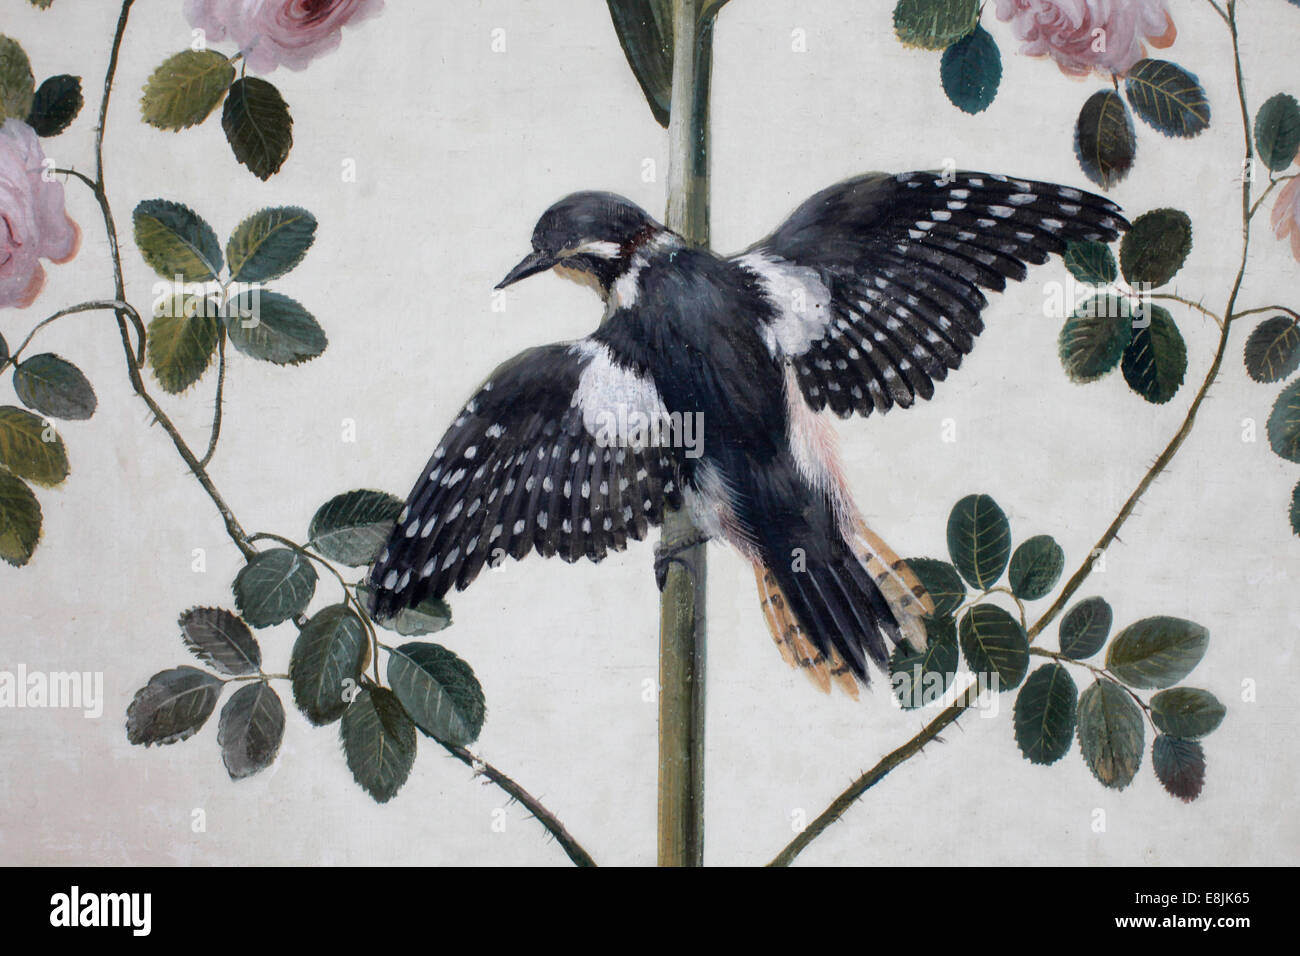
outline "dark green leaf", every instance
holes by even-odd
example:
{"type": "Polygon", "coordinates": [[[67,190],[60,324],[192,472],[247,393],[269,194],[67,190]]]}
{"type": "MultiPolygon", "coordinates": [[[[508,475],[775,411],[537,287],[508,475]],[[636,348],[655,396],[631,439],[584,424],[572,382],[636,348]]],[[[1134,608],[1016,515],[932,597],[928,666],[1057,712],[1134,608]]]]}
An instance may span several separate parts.
{"type": "Polygon", "coordinates": [[[22,567],[30,560],[41,537],[42,515],[39,502],[26,483],[17,477],[0,469],[0,558],[16,567],[22,567]]]}
{"type": "MultiPolygon", "coordinates": [[[[442,630],[452,623],[452,611],[443,599],[427,598],[413,608],[405,608],[392,617],[375,621],[379,626],[403,636],[426,636],[442,630]]],[[[356,592],[359,599],[368,607],[373,606],[373,592],[367,585],[358,585],[356,592]]]]}
{"type": "Polygon", "coordinates": [[[233,280],[246,283],[264,282],[279,278],[296,268],[314,243],[317,221],[307,210],[295,206],[264,209],[245,219],[236,229],[228,241],[226,253],[233,280]]]}
{"type": "Polygon", "coordinates": [[[1079,602],[1064,616],[1059,629],[1060,652],[1071,659],[1084,660],[1096,654],[1104,645],[1113,623],[1113,610],[1102,597],[1092,597],[1079,602]]]}
{"type": "Polygon", "coordinates": [[[907,640],[897,644],[890,659],[890,675],[893,690],[903,709],[914,709],[934,704],[941,699],[950,685],[958,666],[959,658],[956,636],[956,624],[950,616],[926,621],[926,627],[928,640],[926,650],[916,651],[907,640]]]}
{"type": "Polygon", "coordinates": [[[255,628],[263,628],[279,624],[304,612],[313,595],[317,580],[317,573],[307,558],[288,548],[277,548],[255,555],[237,575],[233,587],[236,603],[244,620],[255,628]]]}
{"type": "Polygon", "coordinates": [[[1169,312],[1160,306],[1148,304],[1142,307],[1149,313],[1149,324],[1133,328],[1131,341],[1123,354],[1121,365],[1124,378],[1132,390],[1149,402],[1155,404],[1164,404],[1171,400],[1183,384],[1187,368],[1187,349],[1181,333],[1169,312]]]}
{"type": "Polygon", "coordinates": [[[408,643],[390,651],[387,672],[390,686],[403,707],[421,729],[439,741],[454,746],[469,746],[477,739],[485,719],[486,707],[482,689],[469,664],[450,651],[438,645],[425,643],[408,643]]]}
{"type": "Polygon", "coordinates": [[[223,708],[218,725],[218,742],[221,748],[223,762],[232,779],[237,780],[245,778],[269,766],[275,759],[282,741],[285,719],[283,706],[277,694],[266,681],[257,681],[245,685],[235,693],[223,708]]]}
{"type": "Polygon", "coordinates": [[[72,420],[86,420],[93,416],[97,404],[94,389],[83,373],[74,365],[51,353],[43,353],[22,361],[15,370],[13,385],[18,398],[28,407],[48,417],[72,420]]]}
{"type": "Polygon", "coordinates": [[[1135,112],[1155,129],[1168,136],[1193,137],[1204,131],[1210,125],[1211,113],[1208,98],[1197,77],[1172,62],[1155,59],[1141,59],[1131,68],[1126,81],[1126,95],[1135,112]]]}
{"type": "Polygon", "coordinates": [[[1011,558],[1009,570],[1009,582],[1014,594],[1022,600],[1037,600],[1047,595],[1059,580],[1064,564],[1064,551],[1050,535],[1040,535],[1029,539],[1019,546],[1011,558]]]}
{"type": "Polygon", "coordinates": [[[212,113],[235,80],[236,70],[233,62],[221,54],[211,50],[185,50],[168,58],[155,70],[146,83],[141,100],[141,110],[145,122],[164,130],[178,131],[200,123],[212,113]]]}
{"type": "Polygon", "coordinates": [[[1154,616],[1139,621],[1122,630],[1107,650],[1106,668],[1127,685],[1140,688],[1164,688],[1172,686],[1187,676],[1200,661],[1208,648],[1209,630],[1193,622],[1169,616],[1154,616]]]}
{"type": "Polygon", "coordinates": [[[407,779],[415,757],[417,742],[416,728],[391,691],[377,687],[370,687],[361,692],[344,714],[340,728],[340,735],[348,765],[357,783],[379,803],[385,803],[395,795],[407,779]]]}
{"type": "Polygon", "coordinates": [[[1283,389],[1274,405],[1267,424],[1267,429],[1270,445],[1276,454],[1289,461],[1300,463],[1300,378],[1283,389]]]}
{"type": "Polygon", "coordinates": [[[184,205],[163,200],[146,200],[137,205],[133,214],[135,241],[147,263],[164,279],[173,280],[179,275],[185,283],[203,283],[217,278],[223,262],[220,244],[214,231],[198,214],[184,205]]]}
{"type": "Polygon", "coordinates": [[[999,49],[993,37],[979,25],[973,32],[947,47],[941,59],[941,80],[945,93],[953,104],[966,113],[977,114],[988,108],[996,98],[1002,74],[1002,65],[999,49]]]}
{"type": "Polygon", "coordinates": [[[1289,514],[1290,524],[1293,531],[1296,535],[1300,535],[1300,483],[1294,488],[1289,514]]]}
{"type": "Polygon", "coordinates": [[[1096,93],[1086,101],[1076,124],[1075,139],[1075,152],[1081,167],[1090,180],[1107,189],[1117,184],[1127,176],[1133,165],[1136,153],[1136,134],[1131,115],[1117,91],[1103,90],[1096,93]]]}
{"type": "Polygon", "coordinates": [[[35,89],[35,82],[28,56],[18,42],[4,35],[0,35],[0,126],[8,119],[25,120],[31,111],[35,89]]]}
{"type": "Polygon", "coordinates": [[[219,319],[221,308],[217,299],[192,296],[171,297],[159,303],[154,319],[150,322],[146,339],[148,363],[161,387],[170,394],[181,394],[198,381],[209,366],[217,348],[220,331],[219,319]]]}
{"type": "Polygon", "coordinates": [[[1076,383],[1083,384],[1097,380],[1115,368],[1132,339],[1133,325],[1132,307],[1128,299],[1108,294],[1092,297],[1080,306],[1075,315],[1065,323],[1059,337],[1059,356],[1068,377],[1076,383]]]}
{"type": "Polygon", "coordinates": [[[346,605],[335,605],[322,610],[304,625],[293,647],[289,672],[295,703],[313,725],[325,725],[340,718],[360,685],[361,673],[368,661],[369,649],[367,634],[362,620],[346,605]]]}
{"type": "Polygon", "coordinates": [[[1255,136],[1260,158],[1271,171],[1278,172],[1284,171],[1294,163],[1300,147],[1300,103],[1290,95],[1280,93],[1267,100],[1257,114],[1255,125],[1255,136]]]}
{"type": "Polygon", "coordinates": [[[127,711],[127,736],[131,744],[170,744],[187,739],[201,728],[213,711],[224,685],[220,679],[196,668],[183,666],[155,674],[144,688],[136,693],[127,711]]]}
{"type": "Polygon", "coordinates": [[[1151,699],[1150,704],[1155,725],[1165,734],[1186,739],[1193,739],[1205,736],[1217,729],[1226,715],[1226,709],[1212,693],[1194,688],[1178,687],[1157,693],[1151,699]]]}
{"type": "Polygon", "coordinates": [[[221,673],[230,676],[244,676],[258,673],[262,659],[259,645],[247,625],[232,612],[217,608],[196,607],[182,613],[178,621],[184,643],[197,658],[221,673]]]}
{"type": "Polygon", "coordinates": [[[60,134],[74,121],[84,105],[80,78],[68,75],[57,75],[49,78],[43,82],[35,94],[27,122],[40,137],[51,137],[60,134]]]}
{"type": "Polygon", "coordinates": [[[1136,220],[1121,242],[1120,258],[1123,275],[1132,287],[1143,283],[1159,288],[1169,282],[1182,267],[1193,246],[1193,232],[1190,218],[1180,210],[1165,208],[1146,213],[1136,220]]]}
{"type": "Polygon", "coordinates": [[[1251,334],[1246,342],[1244,355],[1246,370],[1255,382],[1268,383],[1279,381],[1289,376],[1300,367],[1300,328],[1292,318],[1285,316],[1276,316],[1262,321],[1251,334]]]}
{"type": "Polygon", "coordinates": [[[1203,749],[1199,743],[1162,734],[1156,737],[1153,747],[1153,764],[1156,775],[1169,794],[1189,803],[1200,795],[1204,784],[1206,763],[1203,749]]]}
{"type": "Polygon", "coordinates": [[[64,443],[53,427],[40,417],[13,406],[1,406],[0,411],[0,465],[17,476],[38,485],[52,487],[63,482],[69,474],[69,466],[64,443]]]}
{"type": "Polygon", "coordinates": [[[2,335],[0,335],[0,370],[6,364],[10,356],[8,346],[2,335]]]}
{"type": "Polygon", "coordinates": [[[980,0],[899,0],[894,11],[894,27],[896,35],[905,45],[934,50],[943,50],[975,29],[979,21],[980,0]]]}
{"type": "Polygon", "coordinates": [[[1098,241],[1076,241],[1068,244],[1063,257],[1066,267],[1077,280],[1087,285],[1108,285],[1118,279],[1118,266],[1114,255],[1109,246],[1098,241]]]}
{"type": "Polygon", "coordinates": [[[970,584],[982,591],[994,586],[1006,567],[1011,549],[1010,527],[1006,515],[989,495],[969,495],[954,506],[947,525],[947,544],[955,567],[970,584]]]}
{"type": "Polygon", "coordinates": [[[1048,765],[1057,761],[1069,751],[1075,730],[1078,695],[1077,687],[1063,665],[1052,663],[1039,668],[1027,680],[1017,696],[1014,709],[1014,732],[1017,743],[1024,756],[1033,763],[1048,765]]]}
{"type": "Polygon", "coordinates": [[[909,558],[906,563],[919,579],[935,605],[934,618],[952,617],[966,598],[966,588],[956,568],[947,562],[930,558],[909,558]]]}
{"type": "Polygon", "coordinates": [[[293,142],[292,131],[293,123],[288,106],[274,85],[257,77],[245,77],[234,82],[225,103],[222,120],[223,128],[236,158],[263,181],[278,172],[288,157],[293,142]]]}
{"type": "Polygon", "coordinates": [[[308,533],[310,544],[326,558],[354,568],[369,565],[381,551],[403,507],[402,500],[384,492],[359,490],[345,493],[330,500],[317,511],[311,521],[308,533]]]}
{"type": "Polygon", "coordinates": [[[253,358],[279,365],[295,365],[319,356],[328,345],[326,335],[314,318],[301,304],[283,294],[258,289],[240,295],[228,303],[225,324],[231,342],[237,349],[253,358]]]}
{"type": "Polygon", "coordinates": [[[1079,701],[1077,717],[1079,742],[1083,756],[1094,776],[1105,786],[1122,790],[1131,782],[1140,766],[1144,741],[1143,717],[1140,710],[1126,691],[1109,680],[1099,680],[1082,693],[1079,701]]]}
{"type": "Polygon", "coordinates": [[[666,129],[669,124],[673,66],[673,35],[671,0],[608,0],[608,6],[621,46],[657,122],[666,129]]]}
{"type": "Polygon", "coordinates": [[[996,677],[999,683],[995,689],[1001,692],[1012,690],[1023,681],[1029,665],[1029,646],[1026,633],[1019,623],[1000,607],[990,604],[981,604],[970,609],[962,618],[960,624],[961,649],[971,670],[976,674],[996,677]]]}

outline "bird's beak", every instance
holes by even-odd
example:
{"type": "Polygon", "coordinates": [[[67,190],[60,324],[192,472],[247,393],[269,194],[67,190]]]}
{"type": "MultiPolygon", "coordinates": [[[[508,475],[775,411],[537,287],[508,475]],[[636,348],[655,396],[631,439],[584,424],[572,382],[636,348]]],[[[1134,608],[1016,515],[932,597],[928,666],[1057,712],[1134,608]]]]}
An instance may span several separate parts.
{"type": "Polygon", "coordinates": [[[495,288],[500,290],[523,279],[551,268],[556,264],[556,260],[548,255],[539,251],[534,251],[517,264],[495,288]]]}

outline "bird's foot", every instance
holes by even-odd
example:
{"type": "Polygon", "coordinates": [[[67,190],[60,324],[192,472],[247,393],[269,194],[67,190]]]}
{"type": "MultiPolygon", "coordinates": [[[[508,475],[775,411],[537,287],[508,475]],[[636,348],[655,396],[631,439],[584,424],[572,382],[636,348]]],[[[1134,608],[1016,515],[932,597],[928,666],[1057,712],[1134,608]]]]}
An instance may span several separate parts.
{"type": "Polygon", "coordinates": [[[688,564],[682,559],[681,555],[690,549],[705,543],[709,540],[707,536],[697,531],[670,544],[662,541],[655,546],[654,573],[658,589],[661,593],[665,586],[669,567],[672,563],[676,563],[689,570],[688,564]]]}

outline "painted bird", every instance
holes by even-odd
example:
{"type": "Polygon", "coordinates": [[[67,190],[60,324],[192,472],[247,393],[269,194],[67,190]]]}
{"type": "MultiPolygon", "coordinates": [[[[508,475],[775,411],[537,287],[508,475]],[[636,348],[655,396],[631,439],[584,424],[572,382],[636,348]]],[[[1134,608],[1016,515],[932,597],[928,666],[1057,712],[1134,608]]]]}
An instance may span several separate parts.
{"type": "MultiPolygon", "coordinates": [[[[541,215],[529,252],[497,288],[549,269],[595,289],[606,303],[602,324],[586,338],[529,349],[497,367],[460,413],[435,449],[369,578],[379,618],[471,583],[485,565],[530,553],[598,561],[661,522],[666,509],[686,505],[703,537],[725,540],[753,564],[766,620],[786,661],[806,670],[825,691],[833,682],[853,694],[868,681],[868,660],[887,665],[886,638],[924,648],[932,602],[912,570],[865,525],[846,486],[825,409],[841,417],[909,407],[959,366],[983,327],[984,289],[1001,290],[1074,240],[1112,241],[1128,226],[1115,203],[1076,189],[986,173],[870,173],[831,187],[806,200],[775,232],[736,257],[692,247],[633,203],[608,192],[581,192],[561,200],[541,215]]],[[[693,541],[661,543],[655,565],[660,578],[668,560],[693,541]]]]}

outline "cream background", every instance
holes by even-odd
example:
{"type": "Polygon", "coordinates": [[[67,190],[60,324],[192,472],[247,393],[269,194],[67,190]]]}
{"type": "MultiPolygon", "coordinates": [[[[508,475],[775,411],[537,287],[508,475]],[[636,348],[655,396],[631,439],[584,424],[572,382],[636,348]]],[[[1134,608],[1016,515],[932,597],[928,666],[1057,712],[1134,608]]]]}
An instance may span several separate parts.
{"type": "MultiPolygon", "coordinates": [[[[315,248],[299,270],[275,286],[313,309],[331,337],[323,358],[291,371],[232,357],[224,437],[212,473],[247,528],[302,536],[317,505],[353,486],[405,492],[459,405],[495,365],[526,346],[581,335],[597,323],[600,306],[588,292],[545,276],[512,289],[506,314],[491,312],[490,287],[525,250],[535,217],[553,200],[578,188],[611,188],[661,212],[667,138],[646,110],[600,0],[469,0],[393,4],[304,73],[274,73],[296,116],[294,151],[282,174],[263,185],[232,160],[216,119],[177,136],[143,127],[135,105],[145,77],[190,37],[177,0],[138,0],[127,37],[107,138],[109,186],[123,236],[131,300],[146,308],[154,279],[129,240],[130,208],[144,197],[179,199],[205,215],[222,236],[263,204],[306,204],[322,223],[315,248]],[[507,53],[490,52],[492,29],[506,30],[507,53]],[[357,442],[340,441],[343,420],[356,420],[357,442]],[[342,182],[343,160],[356,160],[358,182],[342,182]],[[658,181],[642,182],[644,159],[657,162],[658,181]]],[[[154,672],[186,662],[174,620],[193,604],[226,605],[239,560],[208,501],[127,386],[112,319],[97,313],[61,321],[39,343],[78,362],[96,384],[101,408],[92,422],[65,425],[74,474],[62,490],[41,493],[46,536],[28,569],[1,566],[0,668],[103,670],[107,703],[97,722],[68,711],[0,711],[0,861],[11,863],[169,863],[564,864],[539,826],[511,806],[504,834],[490,827],[504,796],[424,740],[411,778],[394,802],[378,807],[350,781],[333,729],[313,730],[292,710],[275,768],[235,785],[216,752],[216,717],[190,742],[153,751],[127,745],[122,719],[133,692],[154,672]],[[191,572],[192,549],[207,549],[207,573],[191,572]],[[207,833],[190,832],[193,809],[207,811],[207,833]]],[[[1122,625],[1154,613],[1191,617],[1212,630],[1210,653],[1190,680],[1228,703],[1229,720],[1206,744],[1210,773],[1203,798],[1186,806],[1164,794],[1148,764],[1125,793],[1103,790],[1074,751],[1050,770],[1028,765],[1011,741],[1009,694],[997,720],[971,716],[886,780],[800,858],[805,864],[1080,864],[1297,863],[1300,825],[1287,810],[1297,773],[1294,730],[1297,544],[1284,519],[1298,470],[1270,453],[1261,429],[1279,388],[1250,384],[1240,363],[1245,322],[1194,434],[1079,596],[1104,594],[1122,625]],[[1242,419],[1257,419],[1261,441],[1242,443],[1242,419]],[[1239,702],[1244,679],[1258,682],[1258,703],[1239,702]],[[1105,834],[1089,829],[1097,807],[1109,817],[1105,834]]],[[[735,0],[718,23],[714,94],[715,247],[734,251],[764,234],[812,191],[862,170],[928,168],[944,162],[1085,186],[1071,151],[1072,119],[1099,82],[1073,83],[1048,64],[1019,56],[1005,26],[984,15],[1003,48],[1006,77],[994,107],[973,119],[949,106],[937,82],[938,56],[903,49],[889,33],[891,2],[735,0]],[[791,52],[794,29],[807,30],[808,53],[791,52]]],[[[853,489],[875,527],[904,554],[943,555],[946,514],[961,495],[988,491],[1008,510],[1016,539],[1051,532],[1076,567],[1182,418],[1193,387],[1161,409],[1144,405],[1116,375],[1086,388],[1068,384],[1054,355],[1060,321],[1042,318],[1043,284],[1066,276],[1056,263],[992,302],[980,346],[930,404],[840,425],[853,489]],[[957,443],[939,440],[946,418],[956,420],[957,443]]],[[[489,718],[478,749],[551,807],[602,864],[654,862],[656,713],[641,687],[656,674],[656,606],[648,542],[595,566],[527,559],[452,597],[457,624],[439,637],[473,664],[488,694],[489,718]]],[[[707,862],[764,863],[791,837],[791,812],[817,813],[860,771],[919,730],[929,715],[896,711],[882,682],[863,704],[821,696],[781,663],[761,622],[749,566],[715,546],[710,565],[707,862]]],[[[1173,204],[1191,213],[1199,240],[1176,288],[1222,310],[1238,252],[1240,130],[1225,32],[1206,4],[1178,1],[1175,59],[1199,75],[1212,96],[1214,126],[1197,141],[1167,141],[1141,124],[1138,166],[1113,194],[1131,213],[1173,204]]],[[[72,131],[46,145],[58,163],[90,170],[92,125],[117,6],[108,0],[59,0],[43,15],[14,0],[0,29],[25,43],[39,75],[83,74],[90,104],[72,131]]],[[[97,209],[75,181],[67,195],[87,242],[28,312],[0,312],[0,330],[13,345],[44,314],[112,290],[97,209]]],[[[1300,13],[1282,0],[1249,0],[1242,13],[1251,108],[1294,84],[1293,55],[1300,13]]],[[[1262,221],[1244,306],[1294,301],[1299,267],[1262,221]]],[[[205,445],[212,376],[182,400],[165,401],[196,447],[205,445]]],[[[1218,330],[1180,309],[1195,384],[1205,374],[1218,330]]],[[[262,633],[269,671],[286,664],[293,630],[262,633]]],[[[337,600],[322,581],[317,606],[337,600]]]]}

